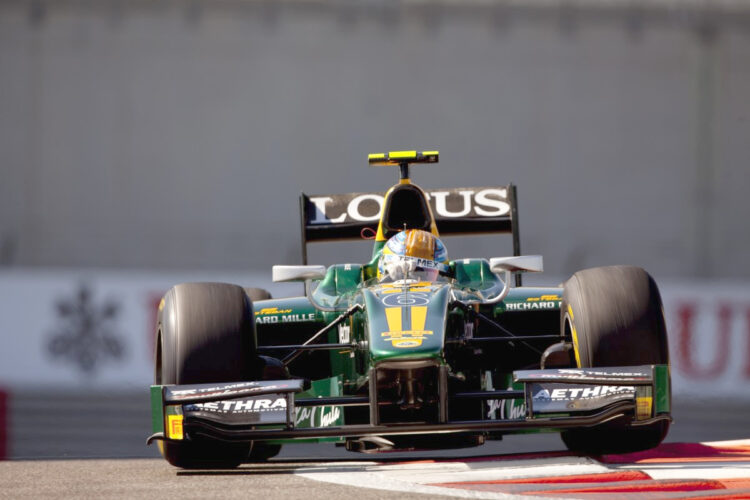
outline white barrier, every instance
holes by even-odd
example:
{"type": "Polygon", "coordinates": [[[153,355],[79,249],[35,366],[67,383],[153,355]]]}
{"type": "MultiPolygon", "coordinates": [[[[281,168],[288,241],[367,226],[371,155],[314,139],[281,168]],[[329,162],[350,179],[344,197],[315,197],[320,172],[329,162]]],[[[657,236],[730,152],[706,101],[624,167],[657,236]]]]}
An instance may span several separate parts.
{"type": "Polygon", "coordinates": [[[265,288],[281,296],[301,292],[300,284],[273,285],[269,276],[246,273],[165,273],[98,271],[25,271],[0,272],[0,334],[3,338],[0,353],[0,386],[15,388],[44,387],[120,389],[129,390],[147,387],[153,378],[153,337],[156,309],[161,296],[175,283],[194,281],[220,281],[265,288]]]}
{"type": "Polygon", "coordinates": [[[660,284],[669,336],[674,393],[699,398],[723,397],[750,400],[750,283],[686,283],[669,282],[660,284]]]}
{"type": "MultiPolygon", "coordinates": [[[[129,390],[144,388],[152,381],[153,335],[156,306],[162,294],[175,283],[187,281],[225,281],[267,288],[277,297],[300,293],[300,286],[295,284],[276,285],[270,282],[270,272],[265,275],[226,273],[161,273],[100,271],[42,271],[20,270],[0,272],[0,333],[3,339],[0,354],[0,385],[13,388],[43,387],[115,389],[129,390]]],[[[701,398],[724,397],[750,399],[750,284],[694,283],[660,282],[669,332],[674,394],[701,398]]]]}

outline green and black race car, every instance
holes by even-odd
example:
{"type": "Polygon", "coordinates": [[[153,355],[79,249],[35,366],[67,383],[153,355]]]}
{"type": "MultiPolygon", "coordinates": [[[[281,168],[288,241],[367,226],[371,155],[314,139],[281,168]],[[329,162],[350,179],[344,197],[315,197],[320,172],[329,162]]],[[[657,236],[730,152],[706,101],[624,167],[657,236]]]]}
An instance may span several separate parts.
{"type": "Polygon", "coordinates": [[[542,271],[542,257],[520,255],[515,185],[425,191],[410,182],[409,165],[438,162],[438,151],[402,151],[370,156],[370,164],[398,166],[401,180],[385,193],[301,196],[302,265],[273,267],[274,281],[305,281],[305,296],[275,299],[264,290],[220,283],[186,283],[170,288],[159,305],[154,384],[151,388],[153,433],[147,442],[157,441],[164,457],[173,465],[186,468],[232,467],[249,460],[264,460],[278,453],[283,443],[294,440],[339,442],[352,451],[440,448],[475,446],[510,433],[537,431],[560,432],[568,449],[593,454],[642,450],[657,446],[664,438],[670,425],[670,379],[667,339],[659,291],[652,277],[640,268],[624,266],[595,268],[577,272],[560,287],[521,287],[521,273],[542,271]],[[457,259],[441,263],[439,273],[423,274],[413,265],[382,266],[386,242],[400,233],[417,230],[436,236],[495,232],[513,235],[513,257],[457,259]],[[306,265],[308,242],[361,238],[374,234],[374,251],[369,262],[322,266],[306,265]]]}

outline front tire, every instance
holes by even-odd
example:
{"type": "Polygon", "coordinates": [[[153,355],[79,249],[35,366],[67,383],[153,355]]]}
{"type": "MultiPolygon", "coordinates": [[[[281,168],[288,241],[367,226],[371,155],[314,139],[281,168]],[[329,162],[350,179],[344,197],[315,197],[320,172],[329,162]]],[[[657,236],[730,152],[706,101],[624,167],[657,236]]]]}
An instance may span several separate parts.
{"type": "MultiPolygon", "coordinates": [[[[653,364],[669,364],[667,337],[660,294],[653,278],[643,269],[630,266],[614,266],[589,269],[577,272],[564,284],[563,299],[561,309],[561,332],[574,338],[576,363],[581,368],[617,366],[633,366],[653,364]]],[[[669,421],[663,420],[644,426],[616,423],[587,428],[573,429],[561,432],[562,440],[570,450],[589,454],[622,453],[645,450],[659,446],[669,430],[669,421]]]]}
{"type": "MultiPolygon", "coordinates": [[[[155,381],[157,385],[231,382],[251,379],[253,362],[256,358],[255,326],[252,302],[241,287],[222,283],[188,283],[177,285],[167,292],[160,307],[157,323],[157,345],[155,369],[155,381]]],[[[246,459],[251,447],[251,443],[229,443],[197,437],[189,441],[162,441],[160,448],[165,459],[174,466],[190,469],[219,468],[234,468],[246,459]]]]}

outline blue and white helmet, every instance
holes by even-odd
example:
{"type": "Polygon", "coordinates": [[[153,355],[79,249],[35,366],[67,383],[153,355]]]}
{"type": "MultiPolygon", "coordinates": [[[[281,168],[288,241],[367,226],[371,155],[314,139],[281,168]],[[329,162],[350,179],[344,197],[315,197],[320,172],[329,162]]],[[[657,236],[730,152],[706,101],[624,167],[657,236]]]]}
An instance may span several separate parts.
{"type": "Polygon", "coordinates": [[[447,264],[447,251],[441,240],[429,232],[417,229],[410,229],[398,233],[389,239],[384,246],[378,265],[378,277],[382,279],[388,276],[394,280],[406,278],[410,273],[416,278],[427,281],[434,281],[440,273],[447,274],[449,270],[447,264]]]}

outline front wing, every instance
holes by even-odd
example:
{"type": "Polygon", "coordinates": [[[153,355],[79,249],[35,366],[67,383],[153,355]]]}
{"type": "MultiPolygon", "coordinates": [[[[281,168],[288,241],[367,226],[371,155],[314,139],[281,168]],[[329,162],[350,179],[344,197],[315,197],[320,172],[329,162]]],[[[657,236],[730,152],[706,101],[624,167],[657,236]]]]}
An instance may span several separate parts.
{"type": "Polygon", "coordinates": [[[358,437],[409,434],[469,432],[509,432],[537,429],[555,430],[598,425],[617,419],[626,419],[632,425],[646,425],[659,420],[671,419],[669,369],[667,365],[646,365],[635,367],[620,367],[581,369],[556,369],[515,371],[513,377],[516,386],[522,386],[523,390],[481,391],[440,395],[440,404],[448,407],[466,400],[521,400],[526,404],[524,417],[499,420],[474,420],[452,421],[448,419],[448,408],[441,408],[439,421],[389,424],[378,423],[376,418],[366,425],[343,425],[341,419],[324,419],[316,426],[299,426],[299,414],[314,408],[339,408],[345,406],[369,406],[373,415],[371,398],[367,396],[340,396],[296,397],[305,389],[303,380],[258,381],[217,384],[151,386],[153,434],[147,440],[189,440],[199,435],[226,441],[240,441],[358,437]]]}

